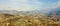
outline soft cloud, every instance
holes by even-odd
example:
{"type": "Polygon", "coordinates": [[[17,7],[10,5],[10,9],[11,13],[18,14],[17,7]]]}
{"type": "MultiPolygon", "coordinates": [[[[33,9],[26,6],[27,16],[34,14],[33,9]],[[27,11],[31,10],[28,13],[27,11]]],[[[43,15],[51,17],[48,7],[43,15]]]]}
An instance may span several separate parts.
{"type": "Polygon", "coordinates": [[[31,11],[36,9],[41,8],[41,6],[44,4],[42,3],[37,0],[10,0],[10,2],[6,2],[0,3],[3,5],[0,5],[0,9],[5,10],[13,10],[24,11],[31,11]],[[5,3],[5,4],[4,5],[4,3],[5,3]]]}
{"type": "Polygon", "coordinates": [[[55,3],[53,3],[52,8],[55,8],[53,9],[60,7],[60,1],[59,1],[55,3]]]}
{"type": "Polygon", "coordinates": [[[46,5],[47,7],[43,8],[45,7],[41,8],[41,12],[44,13],[48,13],[53,10],[58,8],[59,6],[60,8],[60,1],[58,1],[53,3],[49,6],[48,6],[47,5],[49,4],[46,5]]]}
{"type": "Polygon", "coordinates": [[[60,1],[58,1],[58,5],[60,8],[60,1]]]}
{"type": "MultiPolygon", "coordinates": [[[[50,10],[50,9],[60,7],[60,1],[56,2],[52,4],[53,3],[49,4],[41,2],[38,0],[9,0],[9,2],[0,2],[0,9],[5,10],[13,10],[24,11],[28,11],[37,10],[35,9],[40,10],[41,10],[45,11],[50,10]],[[47,9],[48,10],[46,10],[46,9],[47,9]]],[[[3,0],[3,1],[4,1],[5,0],[3,0]]]]}

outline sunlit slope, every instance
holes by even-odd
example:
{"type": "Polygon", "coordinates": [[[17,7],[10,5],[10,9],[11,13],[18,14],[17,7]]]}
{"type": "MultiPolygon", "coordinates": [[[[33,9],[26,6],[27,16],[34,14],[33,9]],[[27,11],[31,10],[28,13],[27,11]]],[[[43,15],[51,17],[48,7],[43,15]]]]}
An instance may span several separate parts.
{"type": "Polygon", "coordinates": [[[20,15],[14,14],[0,14],[0,26],[48,26],[48,24],[58,24],[60,26],[59,24],[60,22],[58,21],[53,21],[56,19],[52,20],[54,19],[47,16],[48,15],[40,14],[34,14],[26,15],[18,14],[20,15]]]}

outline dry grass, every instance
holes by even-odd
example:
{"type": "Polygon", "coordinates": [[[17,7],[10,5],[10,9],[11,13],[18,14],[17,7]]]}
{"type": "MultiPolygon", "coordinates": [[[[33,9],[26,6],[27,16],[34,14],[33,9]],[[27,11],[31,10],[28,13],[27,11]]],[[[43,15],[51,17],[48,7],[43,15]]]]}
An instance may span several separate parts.
{"type": "MultiPolygon", "coordinates": [[[[33,15],[35,14],[31,15],[17,15],[5,14],[0,14],[0,26],[48,26],[46,25],[50,26],[47,24],[59,24],[57,25],[60,26],[59,23],[60,25],[60,22],[58,22],[60,21],[56,22],[47,17],[47,15],[39,15],[41,14],[33,15]]],[[[53,26],[55,25],[51,25],[53,26]]]]}

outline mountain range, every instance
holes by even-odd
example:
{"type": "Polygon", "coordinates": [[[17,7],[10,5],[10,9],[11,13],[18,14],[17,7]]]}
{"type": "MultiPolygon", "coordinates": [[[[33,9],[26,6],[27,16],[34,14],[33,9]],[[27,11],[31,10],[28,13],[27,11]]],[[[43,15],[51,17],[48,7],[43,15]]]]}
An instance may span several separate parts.
{"type": "Polygon", "coordinates": [[[48,10],[39,10],[27,11],[23,11],[11,10],[0,10],[0,13],[10,13],[21,14],[38,14],[43,13],[49,15],[53,14],[51,13],[56,13],[56,15],[60,15],[60,7],[57,8],[48,10]]]}

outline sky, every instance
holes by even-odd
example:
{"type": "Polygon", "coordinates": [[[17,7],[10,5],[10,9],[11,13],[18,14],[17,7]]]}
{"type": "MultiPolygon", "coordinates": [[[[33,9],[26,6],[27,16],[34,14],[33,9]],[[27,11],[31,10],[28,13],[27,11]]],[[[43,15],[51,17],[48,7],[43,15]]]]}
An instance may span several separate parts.
{"type": "Polygon", "coordinates": [[[47,8],[47,10],[54,9],[60,7],[60,0],[0,0],[0,10],[12,10],[25,11],[29,11],[38,10],[42,10],[46,11],[47,8]]]}

